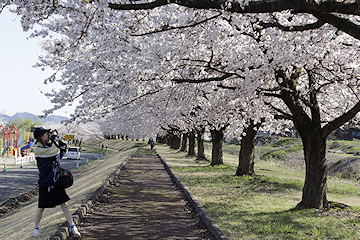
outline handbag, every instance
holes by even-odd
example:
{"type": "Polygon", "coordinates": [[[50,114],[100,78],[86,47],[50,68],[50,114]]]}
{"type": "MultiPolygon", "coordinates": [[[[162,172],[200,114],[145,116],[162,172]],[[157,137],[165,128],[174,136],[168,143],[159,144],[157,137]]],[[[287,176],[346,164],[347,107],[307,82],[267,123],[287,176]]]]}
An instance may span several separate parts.
{"type": "Polygon", "coordinates": [[[59,178],[60,185],[61,185],[63,189],[65,189],[73,185],[73,176],[71,172],[69,170],[61,168],[61,170],[59,178]]]}
{"type": "Polygon", "coordinates": [[[64,189],[65,189],[73,185],[73,177],[72,173],[68,170],[63,168],[60,168],[57,163],[57,161],[53,161],[55,162],[55,167],[57,168],[57,172],[59,175],[59,180],[60,186],[64,189]]]}

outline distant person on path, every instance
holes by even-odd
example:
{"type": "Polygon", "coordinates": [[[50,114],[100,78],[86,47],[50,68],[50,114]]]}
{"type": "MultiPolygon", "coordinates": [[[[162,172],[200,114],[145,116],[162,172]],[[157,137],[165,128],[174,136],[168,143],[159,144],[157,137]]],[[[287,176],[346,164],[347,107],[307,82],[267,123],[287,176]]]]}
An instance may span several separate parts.
{"type": "Polygon", "coordinates": [[[67,202],[70,199],[65,190],[59,185],[59,178],[54,164],[55,160],[60,168],[60,159],[64,156],[66,148],[59,148],[65,144],[60,141],[60,144],[55,142],[57,135],[51,135],[50,129],[45,129],[41,127],[35,129],[34,136],[37,141],[34,151],[39,171],[39,197],[38,208],[35,214],[35,227],[33,231],[33,236],[36,236],[40,234],[39,225],[45,208],[52,208],[58,205],[62,208],[64,214],[70,227],[70,232],[75,236],[79,237],[81,236],[72,219],[72,215],[68,207],[67,202]]]}
{"type": "Polygon", "coordinates": [[[155,144],[153,139],[151,137],[148,142],[148,144],[150,144],[151,148],[152,150],[155,144]]]}
{"type": "Polygon", "coordinates": [[[104,148],[104,147],[103,143],[102,146],[102,152],[104,148]]]}

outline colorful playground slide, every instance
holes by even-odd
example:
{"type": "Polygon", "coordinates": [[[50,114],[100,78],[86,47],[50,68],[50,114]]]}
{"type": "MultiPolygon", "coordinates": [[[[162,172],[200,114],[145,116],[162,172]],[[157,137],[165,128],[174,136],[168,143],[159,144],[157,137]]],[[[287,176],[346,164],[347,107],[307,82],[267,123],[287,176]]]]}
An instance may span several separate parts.
{"type": "Polygon", "coordinates": [[[7,146],[6,148],[4,148],[2,153],[1,156],[3,156],[6,152],[8,148],[7,146]]]}
{"type": "Polygon", "coordinates": [[[30,143],[27,145],[21,148],[21,152],[22,151],[33,146],[34,146],[35,142],[34,139],[30,138],[29,139],[30,143]]]}

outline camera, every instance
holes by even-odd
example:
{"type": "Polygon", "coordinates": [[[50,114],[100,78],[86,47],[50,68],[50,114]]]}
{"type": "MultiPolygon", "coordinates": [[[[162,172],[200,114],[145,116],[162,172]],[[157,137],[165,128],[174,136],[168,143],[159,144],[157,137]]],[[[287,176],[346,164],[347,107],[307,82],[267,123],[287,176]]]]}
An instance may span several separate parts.
{"type": "Polygon", "coordinates": [[[55,144],[58,148],[62,148],[67,147],[67,144],[60,140],[58,134],[58,132],[55,128],[54,130],[50,130],[50,132],[49,132],[51,136],[50,137],[51,142],[55,144]]]}
{"type": "Polygon", "coordinates": [[[58,132],[55,128],[54,130],[50,130],[50,134],[53,135],[54,135],[58,136],[58,132]]]}
{"type": "Polygon", "coordinates": [[[52,133],[49,133],[52,135],[50,137],[51,141],[59,140],[58,137],[59,136],[52,133]]]}

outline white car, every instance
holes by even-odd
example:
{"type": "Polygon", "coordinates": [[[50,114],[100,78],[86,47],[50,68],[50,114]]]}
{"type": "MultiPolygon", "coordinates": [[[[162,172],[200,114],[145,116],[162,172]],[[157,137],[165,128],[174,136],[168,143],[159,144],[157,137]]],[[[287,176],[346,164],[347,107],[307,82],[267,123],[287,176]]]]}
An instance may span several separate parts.
{"type": "Polygon", "coordinates": [[[80,148],[78,147],[69,147],[68,150],[67,155],[67,159],[75,159],[79,160],[80,158],[80,148]]]}

